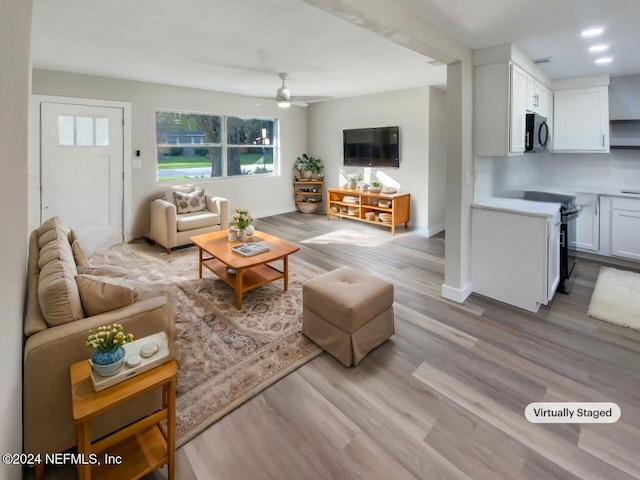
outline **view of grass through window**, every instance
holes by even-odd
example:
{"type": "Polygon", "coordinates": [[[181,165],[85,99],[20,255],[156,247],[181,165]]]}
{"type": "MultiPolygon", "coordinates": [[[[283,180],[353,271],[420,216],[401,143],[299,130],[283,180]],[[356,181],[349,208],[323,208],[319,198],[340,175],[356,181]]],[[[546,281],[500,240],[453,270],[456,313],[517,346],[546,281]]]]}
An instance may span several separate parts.
{"type": "Polygon", "coordinates": [[[156,115],[157,155],[157,181],[171,181],[198,178],[218,178],[247,175],[274,174],[274,139],[276,119],[264,119],[158,111],[156,115]]]}

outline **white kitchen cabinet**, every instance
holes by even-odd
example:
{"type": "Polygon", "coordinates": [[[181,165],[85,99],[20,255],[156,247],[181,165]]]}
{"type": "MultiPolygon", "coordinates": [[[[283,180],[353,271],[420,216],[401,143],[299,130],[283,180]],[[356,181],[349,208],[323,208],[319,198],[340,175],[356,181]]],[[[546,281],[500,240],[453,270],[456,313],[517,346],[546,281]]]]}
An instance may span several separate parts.
{"type": "Polygon", "coordinates": [[[543,208],[548,209],[548,214],[531,214],[491,209],[474,204],[472,210],[472,284],[474,292],[536,313],[542,304],[546,304],[552,298],[560,278],[560,245],[559,241],[560,221],[560,214],[555,204],[546,204],[543,208]]]}
{"type": "Polygon", "coordinates": [[[553,115],[553,95],[552,91],[543,85],[541,85],[538,104],[539,103],[538,111],[539,115],[547,118],[547,122],[550,127],[551,125],[551,119],[553,115]]]}
{"type": "Polygon", "coordinates": [[[527,102],[526,107],[527,111],[540,114],[542,88],[542,84],[532,76],[528,74],[527,79],[527,102]]]}
{"type": "Polygon", "coordinates": [[[525,151],[526,117],[526,108],[527,76],[526,72],[516,65],[512,63],[510,72],[511,88],[510,131],[510,153],[519,153],[525,151]]]}
{"type": "Polygon", "coordinates": [[[553,147],[555,152],[562,151],[609,152],[609,131],[608,90],[606,86],[560,90],[554,91],[554,108],[553,147]]]}
{"type": "Polygon", "coordinates": [[[578,194],[575,201],[576,205],[581,209],[580,213],[576,220],[575,237],[570,239],[568,247],[583,251],[598,252],[600,247],[600,226],[599,199],[598,195],[592,194],[578,194]]]}
{"type": "Polygon", "coordinates": [[[640,261],[640,199],[630,198],[617,198],[613,197],[611,201],[611,255],[617,257],[640,261]]]}
{"type": "Polygon", "coordinates": [[[510,62],[500,62],[476,66],[474,72],[474,149],[476,155],[487,156],[504,156],[524,153],[525,143],[527,87],[527,73],[516,65],[510,62]]]}

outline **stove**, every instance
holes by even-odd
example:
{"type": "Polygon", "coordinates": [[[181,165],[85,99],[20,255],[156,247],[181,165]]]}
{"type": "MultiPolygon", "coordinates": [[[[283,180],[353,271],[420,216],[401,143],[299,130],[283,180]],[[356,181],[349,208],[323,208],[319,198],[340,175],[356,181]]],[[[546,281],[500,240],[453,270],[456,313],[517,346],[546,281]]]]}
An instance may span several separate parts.
{"type": "Polygon", "coordinates": [[[572,241],[575,245],[576,229],[576,221],[581,209],[575,203],[575,195],[535,191],[525,191],[522,199],[533,201],[555,203],[560,203],[561,222],[560,231],[560,281],[558,286],[556,292],[564,294],[568,294],[575,280],[574,272],[577,260],[574,256],[569,254],[569,245],[572,241]]]}

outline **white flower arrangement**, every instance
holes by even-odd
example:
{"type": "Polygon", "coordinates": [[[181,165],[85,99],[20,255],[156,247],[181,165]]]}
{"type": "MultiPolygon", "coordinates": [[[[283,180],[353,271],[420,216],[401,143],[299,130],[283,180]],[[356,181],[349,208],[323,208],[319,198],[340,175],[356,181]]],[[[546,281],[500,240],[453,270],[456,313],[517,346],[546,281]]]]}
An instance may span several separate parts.
{"type": "Polygon", "coordinates": [[[92,330],[89,331],[90,334],[86,342],[86,346],[89,348],[96,348],[102,351],[108,351],[123,345],[132,341],[134,337],[132,334],[124,334],[121,324],[114,324],[112,325],[100,326],[96,331],[92,330]]]}

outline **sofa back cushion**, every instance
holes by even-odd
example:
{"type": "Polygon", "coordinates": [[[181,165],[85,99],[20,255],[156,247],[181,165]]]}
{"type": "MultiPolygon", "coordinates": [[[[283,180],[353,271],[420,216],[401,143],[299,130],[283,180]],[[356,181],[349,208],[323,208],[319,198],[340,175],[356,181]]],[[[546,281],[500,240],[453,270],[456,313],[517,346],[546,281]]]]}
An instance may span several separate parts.
{"type": "Polygon", "coordinates": [[[49,327],[65,324],[85,317],[77,285],[75,280],[76,270],[61,260],[52,260],[44,266],[39,275],[38,292],[38,297],[41,313],[49,327]]]}
{"type": "Polygon", "coordinates": [[[31,233],[29,245],[29,255],[27,277],[27,297],[26,312],[24,324],[25,335],[29,336],[42,331],[46,330],[48,326],[42,315],[41,310],[39,305],[38,290],[40,271],[38,267],[38,260],[40,248],[38,244],[39,234],[39,230],[35,230],[31,233]]]}
{"type": "MultiPolygon", "coordinates": [[[[46,236],[50,240],[45,243],[39,241],[40,249],[38,259],[38,267],[41,271],[48,263],[55,260],[59,260],[69,265],[70,267],[75,268],[76,263],[75,262],[73,253],[66,234],[61,230],[56,228],[46,232],[46,236]]],[[[40,236],[40,240],[44,237],[40,236]]]]}

